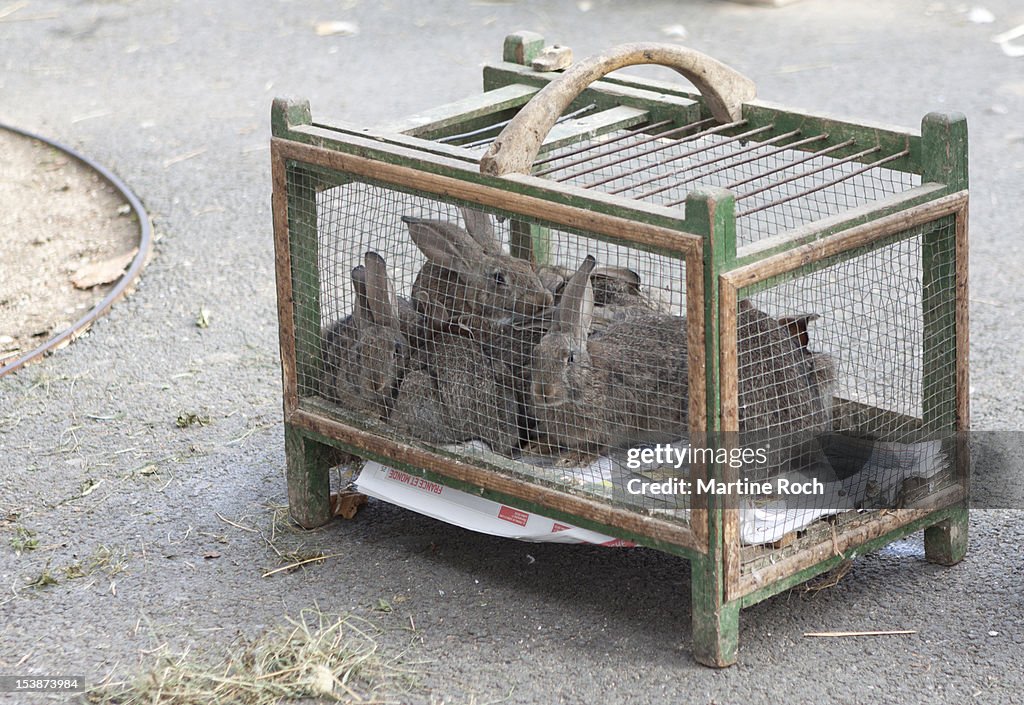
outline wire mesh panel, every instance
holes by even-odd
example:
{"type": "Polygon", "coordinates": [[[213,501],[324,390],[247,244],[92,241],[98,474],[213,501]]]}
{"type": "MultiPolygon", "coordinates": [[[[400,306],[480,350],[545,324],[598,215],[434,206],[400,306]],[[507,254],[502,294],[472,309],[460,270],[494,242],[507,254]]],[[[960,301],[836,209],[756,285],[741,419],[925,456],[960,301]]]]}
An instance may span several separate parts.
{"type": "Polygon", "coordinates": [[[686,266],[682,259],[575,232],[535,219],[491,214],[430,196],[291,164],[287,181],[305,188],[307,208],[290,213],[292,227],[304,223],[316,237],[292,241],[292,268],[317,272],[316,301],[296,298],[296,338],[314,341],[316,373],[298,377],[298,398],[324,401],[340,420],[402,442],[424,444],[467,459],[484,460],[510,474],[687,522],[687,498],[631,492],[627,486],[634,473],[627,460],[631,449],[643,444],[683,442],[688,437],[688,359],[686,323],[686,266]],[[510,254],[524,247],[541,265],[510,254]]]}
{"type": "MultiPolygon", "coordinates": [[[[951,215],[889,237],[879,243],[740,290],[736,307],[737,412],[741,445],[766,448],[765,463],[745,468],[747,479],[765,483],[763,491],[755,489],[741,508],[741,535],[747,544],[770,543],[791,532],[805,532],[811,541],[821,539],[812,522],[852,510],[878,510],[927,505],[928,499],[959,483],[952,442],[955,431],[950,380],[956,371],[956,321],[944,315],[954,283],[951,268],[955,221],[951,215]],[[935,386],[936,379],[948,380],[944,386],[935,386]]],[[[748,572],[762,567],[765,554],[773,560],[796,549],[747,549],[743,567],[748,572]]]]}

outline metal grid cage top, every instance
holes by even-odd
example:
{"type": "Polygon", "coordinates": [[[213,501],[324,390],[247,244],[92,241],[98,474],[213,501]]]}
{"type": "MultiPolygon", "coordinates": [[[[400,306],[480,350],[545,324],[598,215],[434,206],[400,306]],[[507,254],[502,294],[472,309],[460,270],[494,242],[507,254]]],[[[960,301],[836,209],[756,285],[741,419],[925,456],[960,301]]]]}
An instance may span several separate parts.
{"type": "MultiPolygon", "coordinates": [[[[889,148],[852,137],[835,141],[828,133],[778,127],[772,122],[754,127],[746,119],[720,125],[709,118],[678,125],[669,120],[653,121],[595,136],[586,135],[543,152],[533,164],[532,174],[553,181],[644,202],[684,209],[688,193],[704,187],[726,188],[736,193],[737,245],[744,246],[920,186],[920,175],[890,167],[910,154],[909,145],[889,148]]],[[[488,138],[469,142],[471,153],[480,154],[492,143],[488,138]]],[[[595,106],[587,106],[566,116],[571,119],[595,106]]]]}

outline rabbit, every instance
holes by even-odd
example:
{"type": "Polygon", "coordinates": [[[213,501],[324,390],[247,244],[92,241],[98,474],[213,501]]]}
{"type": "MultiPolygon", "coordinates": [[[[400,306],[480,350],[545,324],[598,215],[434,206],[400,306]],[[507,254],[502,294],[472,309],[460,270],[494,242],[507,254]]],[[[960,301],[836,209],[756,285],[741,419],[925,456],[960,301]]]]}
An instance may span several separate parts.
{"type": "Polygon", "coordinates": [[[324,370],[321,392],[325,398],[351,410],[369,413],[383,420],[389,415],[409,353],[408,341],[402,331],[402,320],[409,326],[414,326],[412,315],[398,313],[403,306],[408,310],[411,306],[399,302],[388,280],[385,261],[378,253],[370,251],[364,255],[364,264],[352,269],[352,283],[355,299],[353,313],[330,327],[324,334],[324,370]]]}
{"type": "Polygon", "coordinates": [[[471,331],[452,323],[434,323],[426,332],[420,348],[413,353],[408,370],[400,385],[389,425],[401,433],[429,443],[450,443],[478,440],[486,442],[493,451],[512,458],[517,454],[520,441],[516,398],[509,384],[501,380],[500,364],[486,355],[471,331]]]}
{"type": "Polygon", "coordinates": [[[534,348],[530,379],[531,409],[537,420],[541,446],[557,447],[568,451],[557,462],[561,465],[584,464],[609,448],[637,443],[671,441],[686,435],[688,415],[687,341],[684,318],[654,312],[612,324],[591,335],[594,307],[594,294],[591,276],[597,261],[589,254],[565,287],[548,331],[534,348]]]}
{"type": "MultiPolygon", "coordinates": [[[[594,292],[593,331],[601,330],[607,324],[632,318],[644,318],[649,312],[668,313],[667,308],[659,301],[643,290],[640,276],[633,270],[626,267],[606,267],[596,267],[591,274],[591,282],[594,292]]],[[[551,291],[556,306],[573,271],[558,265],[541,265],[537,271],[545,287],[551,291]]]]}
{"type": "Polygon", "coordinates": [[[418,310],[426,319],[443,322],[464,315],[492,318],[513,314],[531,315],[553,304],[552,294],[544,287],[530,263],[504,253],[486,215],[469,209],[463,209],[463,217],[475,232],[476,236],[452,223],[404,216],[411,238],[427,259],[413,284],[412,296],[418,310]]]}
{"type": "Polygon", "coordinates": [[[776,475],[813,462],[817,438],[831,429],[831,409],[836,373],[835,362],[831,355],[809,351],[807,326],[817,315],[775,318],[758,309],[748,300],[740,300],[737,313],[739,434],[742,445],[768,445],[767,466],[755,470],[760,475],[776,475]]]}
{"type": "MultiPolygon", "coordinates": [[[[622,320],[592,333],[593,293],[590,275],[596,263],[589,255],[567,284],[550,329],[536,347],[531,372],[531,399],[542,444],[568,451],[558,464],[584,463],[610,448],[642,442],[668,442],[688,435],[688,354],[685,318],[652,312],[645,317],[622,320]]],[[[811,317],[776,320],[743,299],[738,310],[738,392],[740,432],[774,440],[769,462],[781,469],[796,451],[796,444],[783,442],[799,432],[823,432],[829,424],[829,405],[835,372],[830,356],[807,350],[806,326],[811,317]]]]}
{"type": "Polygon", "coordinates": [[[503,393],[512,393],[515,402],[518,428],[526,429],[532,424],[525,414],[527,390],[523,380],[529,354],[543,332],[536,317],[552,306],[552,294],[543,285],[530,263],[507,254],[496,236],[490,216],[474,209],[462,208],[465,229],[448,222],[404,217],[413,241],[427,258],[412,287],[412,296],[424,322],[434,326],[453,325],[474,338],[484,353],[491,359],[495,376],[503,393]]]}

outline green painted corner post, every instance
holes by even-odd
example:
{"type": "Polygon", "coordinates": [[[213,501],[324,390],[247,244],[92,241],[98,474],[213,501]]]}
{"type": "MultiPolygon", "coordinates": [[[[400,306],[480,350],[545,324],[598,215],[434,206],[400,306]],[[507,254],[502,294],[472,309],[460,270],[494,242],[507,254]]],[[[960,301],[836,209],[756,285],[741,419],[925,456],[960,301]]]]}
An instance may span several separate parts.
{"type": "Polygon", "coordinates": [[[271,118],[272,136],[277,137],[286,136],[292,127],[311,124],[312,120],[310,103],[305,100],[294,100],[283,98],[276,98],[272,101],[271,118]]]}
{"type": "Polygon", "coordinates": [[[330,502],[330,468],[337,452],[333,447],[312,438],[293,425],[285,423],[285,446],[289,511],[293,520],[304,528],[310,529],[325,525],[332,517],[330,502]]]}
{"type": "MultiPolygon", "coordinates": [[[[519,220],[512,220],[510,224],[510,254],[514,257],[526,260],[538,265],[549,264],[550,234],[547,228],[519,220]]],[[[544,48],[544,37],[531,31],[520,31],[505,36],[503,48],[503,61],[523,65],[530,65],[544,48]]]]}
{"type": "MultiPolygon", "coordinates": [[[[922,412],[926,430],[945,438],[956,433],[958,444],[962,433],[966,432],[956,406],[957,365],[964,364],[957,356],[957,335],[949,333],[956,330],[956,276],[957,258],[966,254],[956,252],[955,225],[925,233],[922,245],[922,306],[924,311],[922,412]]],[[[966,116],[959,113],[929,113],[922,121],[922,182],[937,182],[947,184],[952,192],[968,189],[968,133],[966,116]]],[[[943,565],[952,565],[963,559],[967,552],[968,534],[967,502],[954,516],[924,530],[926,560],[943,565]]],[[[968,454],[959,450],[955,454],[963,466],[957,470],[967,474],[968,454]]]]}
{"type": "MultiPolygon", "coordinates": [[[[284,183],[275,183],[275,188],[286,188],[288,247],[291,264],[292,309],[294,318],[295,378],[299,396],[316,393],[321,375],[321,315],[316,194],[317,178],[311,171],[290,163],[284,176],[284,183]]],[[[324,524],[331,519],[329,470],[336,455],[334,448],[313,438],[286,420],[285,425],[285,450],[290,514],[297,523],[306,528],[313,528],[324,524]]],[[[285,138],[294,126],[312,123],[309,102],[275,99],[272,105],[271,117],[272,135],[285,138]]]]}
{"type": "Polygon", "coordinates": [[[503,61],[528,66],[542,51],[544,47],[544,40],[543,36],[533,32],[524,30],[507,35],[504,40],[503,51],[503,61]]]}
{"type": "MultiPolygon", "coordinates": [[[[712,442],[721,430],[721,413],[719,351],[719,275],[730,267],[736,256],[735,201],[733,194],[725,189],[708,188],[690,193],[686,201],[686,229],[690,232],[704,235],[703,279],[704,288],[705,343],[708,440],[712,442]]],[[[724,498],[708,495],[708,553],[691,562],[693,651],[695,659],[704,665],[722,667],[734,664],[737,659],[740,600],[727,601],[725,577],[727,548],[725,544],[723,514],[725,507],[724,498]]],[[[716,476],[722,473],[720,468],[709,465],[709,472],[716,476]]]]}

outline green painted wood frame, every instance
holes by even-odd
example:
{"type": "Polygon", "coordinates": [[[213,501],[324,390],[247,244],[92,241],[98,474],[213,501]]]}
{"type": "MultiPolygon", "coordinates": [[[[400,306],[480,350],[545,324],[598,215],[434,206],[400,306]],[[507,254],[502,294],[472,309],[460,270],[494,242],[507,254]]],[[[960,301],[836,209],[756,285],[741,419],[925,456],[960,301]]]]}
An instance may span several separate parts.
{"type": "MultiPolygon", "coordinates": [[[[967,319],[966,122],[956,115],[926,117],[920,136],[907,131],[794,112],[760,101],[743,106],[748,126],[775,124],[777,133],[796,128],[825,132],[837,143],[850,137],[888,149],[908,149],[909,155],[886,166],[922,175],[920,187],[736,250],[734,198],[728,191],[708,190],[690,194],[685,213],[522,175],[495,178],[479,174],[474,157],[462,149],[413,136],[338,124],[314,123],[307,103],[275,101],[272,113],[272,177],[289,497],[292,515],[302,526],[318,526],[330,519],[328,467],[340,449],[385,462],[442,483],[686,557],[693,563],[694,655],[700,662],[720,667],[736,661],[739,610],[819,574],[841,561],[923,528],[928,559],[949,565],[961,559],[966,549],[966,495],[947,495],[939,506],[886,516],[848,533],[840,549],[811,546],[763,581],[745,580],[739,575],[738,513],[714,500],[693,504],[689,528],[612,508],[596,501],[507,477],[501,471],[422,447],[393,442],[356,425],[343,423],[314,398],[300,398],[298,391],[319,378],[319,341],[308,332],[319,330],[319,277],[314,258],[295,256],[316,246],[316,189],[358,179],[521,218],[519,255],[543,256],[544,223],[581,234],[686,259],[692,438],[716,432],[730,424],[733,365],[728,313],[738,296],[764,283],[762,264],[782,255],[790,264],[777,277],[823,261],[837,242],[848,246],[861,227],[874,233],[861,247],[883,244],[893,220],[955,204],[953,238],[924,242],[929,317],[925,331],[956,326],[956,348],[925,346],[930,373],[925,383],[935,401],[925,413],[928,424],[965,431],[969,426],[967,395],[967,319]]],[[[626,105],[647,110],[651,120],[670,119],[681,125],[705,115],[699,98],[671,84],[610,76],[588,88],[577,102],[594,102],[603,108],[626,105]]],[[[558,74],[533,73],[522,66],[544,43],[535,34],[506,43],[503,64],[484,68],[485,90],[515,84],[541,86],[558,74]]],[[[446,115],[444,130],[450,133],[505,113],[471,100],[473,120],[446,115]]],[[[697,476],[726,478],[727,467],[694,468],[697,476]]],[[[957,461],[966,470],[967,452],[958,444],[957,461]]]]}

